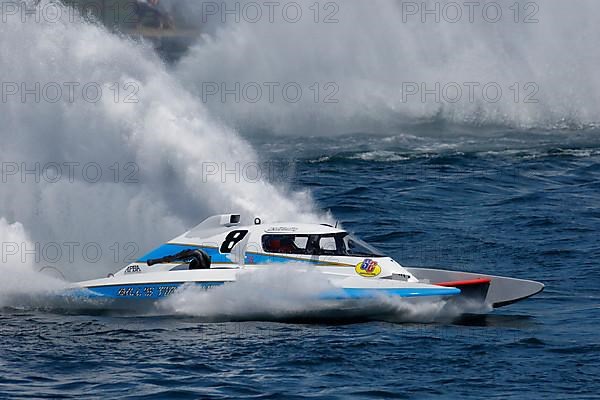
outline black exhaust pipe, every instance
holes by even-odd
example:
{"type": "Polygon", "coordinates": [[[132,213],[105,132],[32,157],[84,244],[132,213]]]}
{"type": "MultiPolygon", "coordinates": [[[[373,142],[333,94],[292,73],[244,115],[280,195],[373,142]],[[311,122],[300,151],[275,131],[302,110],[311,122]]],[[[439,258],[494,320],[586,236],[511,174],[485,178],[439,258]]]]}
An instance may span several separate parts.
{"type": "Polygon", "coordinates": [[[209,269],[211,265],[211,259],[209,255],[203,251],[198,249],[187,249],[173,255],[169,255],[161,258],[155,259],[150,259],[146,262],[148,266],[152,266],[158,264],[164,263],[168,263],[180,261],[185,263],[189,263],[189,270],[204,269],[209,269]]]}

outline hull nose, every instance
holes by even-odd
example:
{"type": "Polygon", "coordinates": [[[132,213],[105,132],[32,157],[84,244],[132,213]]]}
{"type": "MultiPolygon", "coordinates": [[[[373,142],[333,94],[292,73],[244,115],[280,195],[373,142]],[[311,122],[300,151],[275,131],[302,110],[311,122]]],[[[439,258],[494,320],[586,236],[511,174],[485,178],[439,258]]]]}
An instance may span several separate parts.
{"type": "Polygon", "coordinates": [[[541,292],[544,288],[543,284],[539,282],[528,280],[498,276],[446,270],[441,270],[430,268],[406,268],[420,280],[428,280],[430,283],[438,285],[442,284],[457,285],[461,288],[460,284],[468,283],[475,285],[478,281],[482,286],[485,280],[489,280],[489,287],[484,301],[495,308],[502,307],[523,300],[541,292]]]}

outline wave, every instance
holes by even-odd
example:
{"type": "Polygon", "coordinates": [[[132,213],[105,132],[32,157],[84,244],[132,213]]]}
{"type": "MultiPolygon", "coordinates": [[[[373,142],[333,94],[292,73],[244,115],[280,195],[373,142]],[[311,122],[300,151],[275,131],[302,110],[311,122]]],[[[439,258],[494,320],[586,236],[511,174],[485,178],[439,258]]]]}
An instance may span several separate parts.
{"type": "Polygon", "coordinates": [[[63,257],[56,263],[72,278],[95,276],[113,270],[124,263],[124,246],[131,243],[140,252],[174,236],[212,213],[244,212],[248,219],[258,215],[264,219],[317,219],[312,200],[307,192],[290,192],[283,184],[277,187],[260,178],[243,176],[243,167],[258,165],[259,158],[252,146],[232,129],[211,114],[200,100],[175,78],[152,49],[111,33],[96,24],[87,22],[59,3],[42,1],[37,8],[56,7],[59,18],[24,18],[19,14],[3,16],[0,62],[6,99],[0,105],[3,122],[0,129],[3,189],[0,193],[0,217],[19,222],[31,236],[32,245],[79,243],[74,259],[63,257]],[[81,253],[82,246],[91,243],[103,253],[92,265],[81,253]]]}
{"type": "MultiPolygon", "coordinates": [[[[268,132],[281,135],[331,135],[362,132],[371,133],[387,132],[414,123],[449,123],[462,125],[511,127],[523,129],[581,129],[597,127],[600,120],[600,78],[595,70],[600,58],[593,38],[598,37],[600,28],[587,17],[598,13],[600,5],[594,1],[533,3],[525,0],[510,3],[482,2],[469,18],[469,10],[461,9],[461,18],[455,21],[443,12],[447,7],[433,0],[418,3],[397,1],[349,2],[336,3],[334,23],[323,23],[324,10],[316,23],[313,1],[298,1],[303,14],[300,19],[291,23],[277,14],[272,21],[265,14],[257,21],[222,17],[221,13],[207,17],[207,33],[176,66],[176,74],[200,96],[204,95],[205,103],[214,114],[245,132],[268,132]],[[261,85],[267,82],[279,83],[273,102],[264,93],[256,102],[241,94],[241,102],[221,94],[207,95],[207,84],[223,84],[230,89],[237,83],[243,86],[250,83],[261,85]],[[303,97],[293,102],[281,95],[280,89],[292,82],[302,89],[303,97]],[[500,8],[500,19],[492,18],[486,14],[490,5],[500,8]],[[421,11],[436,8],[440,11],[423,17],[421,11]],[[325,96],[333,93],[333,101],[327,102],[325,96]],[[418,7],[414,15],[406,7],[418,7]],[[492,92],[498,89],[499,97],[492,92]]],[[[248,1],[231,1],[221,2],[221,8],[233,9],[255,3],[248,1]]],[[[200,5],[188,6],[197,13],[200,5]]]]}

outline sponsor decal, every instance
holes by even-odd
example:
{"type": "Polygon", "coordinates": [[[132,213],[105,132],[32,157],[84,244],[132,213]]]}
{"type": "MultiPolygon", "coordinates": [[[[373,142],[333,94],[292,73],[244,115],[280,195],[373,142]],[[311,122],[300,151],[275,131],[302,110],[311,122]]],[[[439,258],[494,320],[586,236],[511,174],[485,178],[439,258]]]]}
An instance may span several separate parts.
{"type": "Polygon", "coordinates": [[[374,277],[378,276],[381,272],[381,268],[377,262],[377,261],[370,259],[366,259],[361,262],[357,264],[355,268],[355,272],[359,275],[365,277],[374,277]]]}
{"type": "Polygon", "coordinates": [[[288,232],[295,232],[299,229],[296,227],[290,227],[281,226],[277,227],[272,227],[265,230],[265,232],[269,233],[288,232]]]}
{"type": "Polygon", "coordinates": [[[153,287],[139,286],[137,287],[122,287],[118,289],[117,294],[118,297],[165,297],[173,294],[177,290],[178,286],[163,286],[153,287]]]}
{"type": "Polygon", "coordinates": [[[132,265],[128,266],[126,270],[125,269],[125,274],[137,273],[141,273],[142,272],[140,267],[139,266],[134,264],[135,265],[132,265]]]}

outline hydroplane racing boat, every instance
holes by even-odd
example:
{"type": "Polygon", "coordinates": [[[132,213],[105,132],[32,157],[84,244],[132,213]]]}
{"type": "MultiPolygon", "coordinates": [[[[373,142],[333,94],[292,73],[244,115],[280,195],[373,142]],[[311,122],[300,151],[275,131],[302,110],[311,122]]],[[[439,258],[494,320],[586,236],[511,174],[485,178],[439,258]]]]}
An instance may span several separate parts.
{"type": "Polygon", "coordinates": [[[242,225],[239,214],[224,214],[210,217],[192,229],[153,250],[139,259],[106,278],[76,283],[70,290],[78,295],[92,298],[118,300],[142,300],[155,301],[171,295],[184,285],[196,285],[207,290],[236,281],[241,274],[275,268],[277,264],[287,264],[299,271],[319,271],[329,284],[318,295],[318,299],[331,300],[361,299],[388,296],[423,299],[442,298],[463,298],[498,308],[524,299],[542,291],[545,285],[534,281],[473,273],[434,269],[405,267],[342,229],[324,224],[280,223],[263,223],[257,217],[252,225],[242,225]]]}

